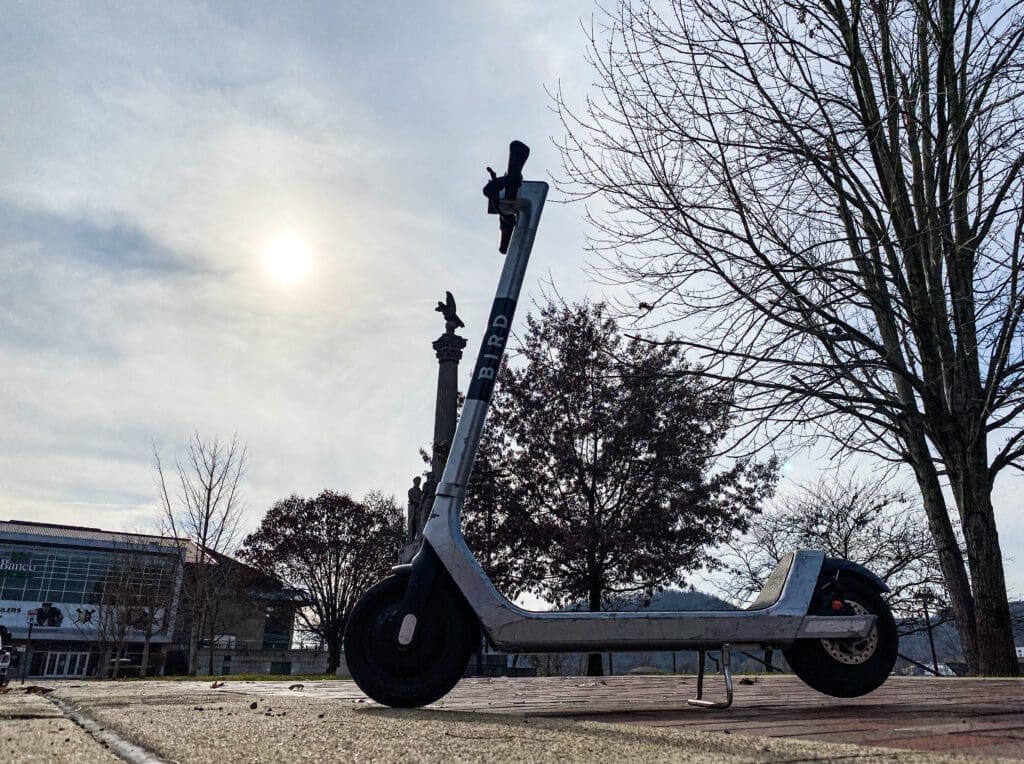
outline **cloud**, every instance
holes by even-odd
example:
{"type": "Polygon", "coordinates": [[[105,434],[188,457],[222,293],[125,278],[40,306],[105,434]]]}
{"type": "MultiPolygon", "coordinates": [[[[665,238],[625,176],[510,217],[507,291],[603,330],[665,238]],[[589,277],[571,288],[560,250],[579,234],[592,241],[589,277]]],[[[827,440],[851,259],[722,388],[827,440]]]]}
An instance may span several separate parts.
{"type": "MultiPolygon", "coordinates": [[[[429,342],[443,329],[433,306],[447,288],[456,294],[470,344],[461,371],[467,377],[502,261],[495,251],[497,223],[483,214],[484,165],[501,164],[508,139],[521,137],[533,147],[527,173],[543,178],[560,163],[548,139],[561,131],[544,89],[561,81],[579,95],[590,80],[579,23],[593,4],[530,1],[481,4],[467,1],[443,4],[229,3],[10,5],[0,22],[0,268],[0,345],[5,371],[0,383],[0,499],[9,517],[137,529],[154,517],[151,448],[172,459],[192,430],[246,441],[251,461],[246,490],[252,523],[275,498],[333,488],[361,495],[374,488],[401,495],[421,464],[416,450],[431,438],[436,364],[429,342]],[[283,232],[302,236],[314,251],[310,278],[288,289],[267,279],[259,255],[266,242],[283,232]]],[[[521,302],[527,306],[549,276],[569,299],[599,290],[580,277],[583,267],[581,209],[549,204],[521,302]]]]}

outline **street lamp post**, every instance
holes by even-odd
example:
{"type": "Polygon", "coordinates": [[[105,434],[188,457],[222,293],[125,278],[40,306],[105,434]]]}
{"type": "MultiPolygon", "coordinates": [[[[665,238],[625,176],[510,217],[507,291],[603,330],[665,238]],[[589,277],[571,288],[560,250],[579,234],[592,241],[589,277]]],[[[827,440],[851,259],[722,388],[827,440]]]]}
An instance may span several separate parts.
{"type": "Polygon", "coordinates": [[[933,631],[928,608],[928,601],[932,599],[934,595],[929,589],[923,589],[918,592],[917,597],[922,603],[933,664],[934,673],[937,677],[939,673],[936,650],[933,635],[933,631]]]}
{"type": "Polygon", "coordinates": [[[36,611],[31,609],[28,616],[28,631],[21,675],[20,684],[24,685],[27,672],[32,655],[31,646],[32,633],[34,624],[36,611]]]}

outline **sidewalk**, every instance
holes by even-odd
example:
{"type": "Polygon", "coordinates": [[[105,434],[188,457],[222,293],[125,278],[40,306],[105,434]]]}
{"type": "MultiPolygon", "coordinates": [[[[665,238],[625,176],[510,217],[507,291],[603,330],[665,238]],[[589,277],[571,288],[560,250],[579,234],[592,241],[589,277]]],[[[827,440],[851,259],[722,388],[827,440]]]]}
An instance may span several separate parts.
{"type": "MultiPolygon", "coordinates": [[[[857,699],[835,699],[815,692],[791,675],[765,675],[736,678],[734,706],[726,711],[710,711],[689,706],[684,701],[695,693],[695,677],[641,676],[595,678],[567,677],[465,680],[433,708],[482,713],[510,713],[536,717],[566,718],[624,724],[838,743],[842,742],[914,750],[1024,759],[1024,680],[891,677],[878,691],[857,699]]],[[[317,683],[316,694],[350,700],[363,696],[352,682],[317,683]]],[[[713,675],[706,678],[705,691],[712,699],[725,692],[721,677],[713,675]]],[[[263,682],[249,691],[272,695],[287,691],[286,686],[263,682]]]]}
{"type": "Polygon", "coordinates": [[[80,762],[84,764],[117,764],[120,760],[104,748],[77,725],[65,717],[55,705],[41,696],[23,694],[15,684],[7,695],[0,695],[0,762],[14,762],[30,764],[49,762],[80,762]]]}
{"type": "MultiPolygon", "coordinates": [[[[684,705],[695,684],[693,677],[614,677],[598,680],[580,677],[464,680],[446,699],[425,710],[405,711],[383,708],[366,699],[350,681],[303,682],[301,688],[289,689],[289,682],[229,682],[218,690],[196,682],[56,682],[57,693],[106,728],[168,760],[187,762],[393,761],[570,762],[698,761],[702,762],[841,761],[917,762],[978,761],[993,755],[1024,757],[1024,681],[897,679],[868,698],[842,702],[815,694],[790,677],[762,678],[752,685],[736,684],[736,705],[727,711],[705,711],[684,705]],[[851,745],[845,741],[886,745],[888,749],[851,745]],[[949,755],[955,752],[974,754],[971,760],[949,755]]],[[[30,761],[34,751],[38,761],[109,761],[105,750],[76,728],[45,697],[17,695],[17,685],[9,695],[0,696],[0,761],[30,761]]]]}

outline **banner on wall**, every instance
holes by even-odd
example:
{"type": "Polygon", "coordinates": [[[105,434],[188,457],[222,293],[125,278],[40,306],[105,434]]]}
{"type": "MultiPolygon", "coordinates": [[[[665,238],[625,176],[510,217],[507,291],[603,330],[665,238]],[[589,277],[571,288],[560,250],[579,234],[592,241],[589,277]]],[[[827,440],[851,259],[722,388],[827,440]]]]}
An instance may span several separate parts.
{"type": "MultiPolygon", "coordinates": [[[[85,603],[61,603],[0,600],[0,622],[10,629],[14,638],[26,638],[30,622],[33,629],[33,640],[40,638],[79,639],[94,640],[103,623],[100,605],[85,603]]],[[[143,611],[134,615],[130,609],[125,609],[121,617],[129,622],[128,638],[143,640],[147,614],[143,611]],[[132,618],[140,619],[141,623],[132,624],[132,618]]],[[[154,641],[167,640],[166,633],[153,636],[154,641]]],[[[156,614],[157,621],[163,617],[163,610],[158,610],[156,614]]]]}

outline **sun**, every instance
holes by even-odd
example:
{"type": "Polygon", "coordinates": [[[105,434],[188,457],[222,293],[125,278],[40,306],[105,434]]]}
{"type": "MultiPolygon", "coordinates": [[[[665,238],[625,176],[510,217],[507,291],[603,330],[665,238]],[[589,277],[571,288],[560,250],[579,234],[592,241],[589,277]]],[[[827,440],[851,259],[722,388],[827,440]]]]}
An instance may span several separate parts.
{"type": "Polygon", "coordinates": [[[269,242],[262,254],[269,274],[275,279],[283,283],[289,284],[297,282],[308,272],[311,262],[311,252],[305,241],[296,235],[282,235],[269,242]]]}

